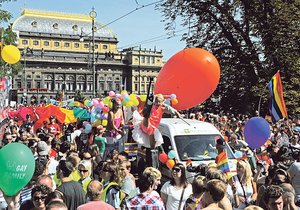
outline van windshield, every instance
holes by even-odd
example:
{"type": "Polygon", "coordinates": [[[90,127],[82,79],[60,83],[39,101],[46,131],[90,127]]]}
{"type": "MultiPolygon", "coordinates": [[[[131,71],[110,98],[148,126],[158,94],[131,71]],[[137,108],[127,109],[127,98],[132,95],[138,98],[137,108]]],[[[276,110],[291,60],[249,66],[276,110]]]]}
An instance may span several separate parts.
{"type": "MultiPolygon", "coordinates": [[[[182,161],[189,160],[199,161],[204,160],[215,160],[216,157],[218,153],[216,147],[215,137],[220,138],[220,136],[218,135],[182,135],[180,136],[175,136],[175,142],[179,157],[182,161]]],[[[226,143],[226,147],[228,158],[233,160],[234,156],[228,145],[226,143]]]]}

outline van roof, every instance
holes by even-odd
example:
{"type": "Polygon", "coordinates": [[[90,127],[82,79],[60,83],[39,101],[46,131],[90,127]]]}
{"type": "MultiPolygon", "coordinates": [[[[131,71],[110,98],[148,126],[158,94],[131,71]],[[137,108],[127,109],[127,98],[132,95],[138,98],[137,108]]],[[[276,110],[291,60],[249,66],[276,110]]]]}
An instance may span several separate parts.
{"type": "Polygon", "coordinates": [[[175,135],[185,135],[189,134],[194,135],[200,134],[204,135],[215,134],[220,135],[220,133],[215,126],[207,122],[200,121],[198,120],[188,119],[170,118],[162,118],[159,126],[161,130],[162,129],[167,129],[175,135]]]}

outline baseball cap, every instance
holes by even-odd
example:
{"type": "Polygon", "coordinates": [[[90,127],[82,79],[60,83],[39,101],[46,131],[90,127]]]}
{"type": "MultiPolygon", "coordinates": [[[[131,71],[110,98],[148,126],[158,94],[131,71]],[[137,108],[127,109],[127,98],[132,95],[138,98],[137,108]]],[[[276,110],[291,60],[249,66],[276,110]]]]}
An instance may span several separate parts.
{"type": "Polygon", "coordinates": [[[37,144],[37,150],[38,154],[42,156],[44,155],[48,155],[49,153],[49,148],[46,142],[42,141],[39,141],[37,144]]]}

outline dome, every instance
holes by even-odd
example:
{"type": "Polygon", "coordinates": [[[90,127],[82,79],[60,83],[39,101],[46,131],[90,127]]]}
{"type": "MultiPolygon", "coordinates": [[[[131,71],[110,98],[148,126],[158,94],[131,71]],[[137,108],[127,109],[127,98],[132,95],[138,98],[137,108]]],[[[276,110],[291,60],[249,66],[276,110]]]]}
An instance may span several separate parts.
{"type": "MultiPolygon", "coordinates": [[[[54,12],[47,12],[36,10],[31,10],[26,9],[22,13],[20,17],[14,22],[12,27],[13,31],[42,33],[53,34],[85,36],[91,36],[92,32],[92,19],[88,15],[74,14],[70,14],[54,12]]],[[[111,29],[95,21],[95,37],[108,38],[116,38],[116,36],[111,29]]]]}

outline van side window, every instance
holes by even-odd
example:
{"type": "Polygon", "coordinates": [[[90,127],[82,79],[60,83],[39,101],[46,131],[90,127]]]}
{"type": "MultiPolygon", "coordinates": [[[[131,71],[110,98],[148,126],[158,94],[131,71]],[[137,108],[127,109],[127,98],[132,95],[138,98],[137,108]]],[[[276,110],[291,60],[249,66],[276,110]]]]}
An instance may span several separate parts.
{"type": "Polygon", "coordinates": [[[164,143],[162,145],[164,150],[167,155],[168,153],[172,148],[171,142],[168,136],[163,136],[164,143]]]}

